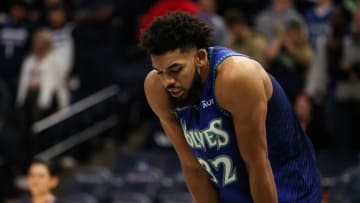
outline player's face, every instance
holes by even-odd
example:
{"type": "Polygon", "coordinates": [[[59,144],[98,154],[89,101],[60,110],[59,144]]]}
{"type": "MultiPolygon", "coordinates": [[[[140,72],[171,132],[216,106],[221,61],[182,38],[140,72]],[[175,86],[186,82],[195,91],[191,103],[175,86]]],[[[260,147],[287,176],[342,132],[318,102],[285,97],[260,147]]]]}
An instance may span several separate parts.
{"type": "Polygon", "coordinates": [[[151,55],[152,63],[154,68],[157,72],[160,80],[163,86],[167,89],[169,96],[170,101],[177,106],[184,106],[194,104],[199,98],[200,94],[202,90],[202,80],[200,74],[200,69],[201,59],[199,59],[198,50],[194,49],[190,49],[185,51],[181,51],[180,49],[175,49],[177,50],[167,52],[167,53],[159,55],[151,55]]]}
{"type": "Polygon", "coordinates": [[[29,170],[27,180],[28,178],[29,189],[32,195],[35,196],[41,196],[46,194],[50,192],[51,189],[55,187],[57,183],[57,179],[55,177],[51,177],[50,173],[48,169],[45,165],[35,163],[37,164],[32,164],[29,170]]]}

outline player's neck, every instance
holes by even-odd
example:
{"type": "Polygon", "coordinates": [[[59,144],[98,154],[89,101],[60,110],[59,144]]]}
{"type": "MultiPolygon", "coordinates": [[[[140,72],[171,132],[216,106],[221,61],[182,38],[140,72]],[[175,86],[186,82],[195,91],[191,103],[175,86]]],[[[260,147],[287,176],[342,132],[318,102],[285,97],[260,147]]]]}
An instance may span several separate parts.
{"type": "Polygon", "coordinates": [[[204,64],[204,66],[200,68],[200,73],[201,81],[203,85],[205,84],[208,78],[209,73],[210,69],[210,65],[208,61],[207,62],[205,66],[204,64]]]}

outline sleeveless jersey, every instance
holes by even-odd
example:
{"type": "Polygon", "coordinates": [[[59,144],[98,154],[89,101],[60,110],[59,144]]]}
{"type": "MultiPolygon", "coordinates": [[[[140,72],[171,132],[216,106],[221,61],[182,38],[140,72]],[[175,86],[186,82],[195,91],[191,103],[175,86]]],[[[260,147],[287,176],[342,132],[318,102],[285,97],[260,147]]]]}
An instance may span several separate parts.
{"type": "MultiPolygon", "coordinates": [[[[208,173],[219,193],[222,203],[251,203],[252,201],[248,176],[244,162],[241,157],[238,147],[232,118],[230,113],[223,109],[217,104],[214,90],[215,86],[216,70],[219,64],[228,57],[235,56],[248,57],[228,49],[220,47],[210,47],[208,50],[208,56],[210,63],[210,71],[201,96],[199,103],[192,106],[174,109],[175,113],[181,124],[187,142],[198,159],[200,163],[208,173]]],[[[316,203],[320,203],[320,179],[316,166],[314,153],[312,145],[302,130],[296,118],[291,105],[282,89],[276,80],[270,75],[273,87],[273,94],[271,98],[268,102],[268,110],[266,120],[266,132],[268,148],[268,155],[272,168],[275,180],[279,202],[284,203],[302,202],[316,203]]]]}

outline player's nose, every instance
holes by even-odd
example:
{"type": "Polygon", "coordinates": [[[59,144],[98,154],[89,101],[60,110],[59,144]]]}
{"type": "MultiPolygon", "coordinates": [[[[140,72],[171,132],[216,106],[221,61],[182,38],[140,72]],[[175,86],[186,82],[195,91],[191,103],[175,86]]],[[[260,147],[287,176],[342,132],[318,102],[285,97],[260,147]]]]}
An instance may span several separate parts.
{"type": "Polygon", "coordinates": [[[176,81],[176,79],[170,75],[168,74],[163,74],[163,76],[161,78],[163,85],[166,87],[173,85],[175,85],[176,81]]]}

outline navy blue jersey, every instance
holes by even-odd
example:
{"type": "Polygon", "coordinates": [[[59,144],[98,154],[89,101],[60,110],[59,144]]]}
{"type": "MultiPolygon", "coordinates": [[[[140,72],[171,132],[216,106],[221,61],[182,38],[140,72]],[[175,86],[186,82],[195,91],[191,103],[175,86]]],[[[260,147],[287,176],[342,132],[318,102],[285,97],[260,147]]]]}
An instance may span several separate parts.
{"type": "MultiPolygon", "coordinates": [[[[221,47],[211,47],[207,49],[210,63],[210,71],[199,103],[195,105],[181,108],[175,108],[175,112],[181,124],[187,142],[190,146],[201,164],[207,171],[211,179],[218,190],[221,198],[221,203],[253,203],[250,191],[249,180],[245,165],[238,148],[232,117],[230,113],[220,107],[216,102],[214,86],[216,75],[216,70],[219,64],[228,57],[235,56],[248,57],[246,56],[221,47]]],[[[320,179],[316,166],[313,148],[307,137],[302,130],[296,118],[291,105],[282,89],[276,80],[270,75],[273,87],[273,94],[271,98],[268,102],[268,110],[266,120],[266,132],[268,148],[268,154],[275,180],[279,202],[282,203],[303,202],[316,203],[320,202],[320,179]]]]}
{"type": "Polygon", "coordinates": [[[28,21],[14,22],[9,19],[0,24],[0,77],[4,79],[17,78],[20,72],[22,62],[26,55],[28,54],[30,47],[32,27],[28,21]]]}

